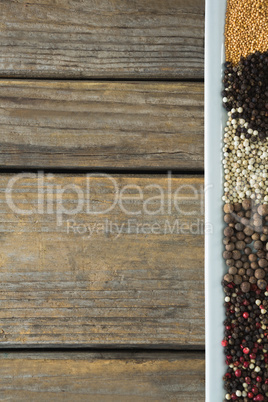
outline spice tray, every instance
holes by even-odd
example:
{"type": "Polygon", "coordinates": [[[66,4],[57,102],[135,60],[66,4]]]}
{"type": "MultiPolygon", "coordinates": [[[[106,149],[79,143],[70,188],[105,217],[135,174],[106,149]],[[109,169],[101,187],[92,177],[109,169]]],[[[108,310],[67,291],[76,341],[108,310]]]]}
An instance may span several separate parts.
{"type": "Polygon", "coordinates": [[[221,283],[225,267],[222,256],[223,248],[222,242],[223,222],[222,208],[223,176],[221,160],[222,156],[222,139],[224,127],[226,122],[227,114],[222,105],[222,100],[221,96],[224,58],[224,30],[226,6],[226,0],[206,0],[205,54],[205,195],[206,199],[205,206],[206,224],[205,247],[205,298],[206,320],[206,402],[222,402],[225,395],[222,378],[225,371],[224,353],[221,344],[223,333],[224,309],[223,305],[224,299],[221,283]]]}

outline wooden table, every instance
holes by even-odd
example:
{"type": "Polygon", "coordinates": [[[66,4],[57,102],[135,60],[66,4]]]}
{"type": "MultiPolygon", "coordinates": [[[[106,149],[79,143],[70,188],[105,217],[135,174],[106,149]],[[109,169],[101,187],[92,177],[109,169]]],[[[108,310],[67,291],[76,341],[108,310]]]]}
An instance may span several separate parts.
{"type": "Polygon", "coordinates": [[[16,401],[190,401],[204,401],[204,313],[203,274],[204,258],[203,235],[203,98],[204,0],[42,0],[11,0],[1,2],[0,55],[0,146],[0,212],[1,216],[0,281],[1,302],[0,319],[0,399],[16,401]],[[62,195],[67,212],[75,207],[79,191],[86,195],[89,187],[87,174],[98,172],[112,176],[114,182],[103,175],[90,178],[90,207],[94,212],[107,209],[98,215],[81,208],[75,215],[60,213],[58,197],[62,195]],[[116,182],[124,203],[113,206],[116,182]],[[110,227],[101,228],[104,221],[122,228],[119,234],[110,227]],[[90,235],[90,230],[99,226],[99,231],[90,235]],[[159,191],[161,202],[157,199],[155,191],[159,191]]]}

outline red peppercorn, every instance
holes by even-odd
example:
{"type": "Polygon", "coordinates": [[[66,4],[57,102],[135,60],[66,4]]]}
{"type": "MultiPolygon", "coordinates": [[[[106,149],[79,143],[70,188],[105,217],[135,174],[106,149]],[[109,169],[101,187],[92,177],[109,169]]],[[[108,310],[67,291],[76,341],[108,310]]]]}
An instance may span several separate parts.
{"type": "Polygon", "coordinates": [[[245,354],[249,354],[250,351],[248,347],[245,347],[243,350],[244,355],[245,354]]]}
{"type": "Polygon", "coordinates": [[[261,328],[261,324],[257,322],[256,325],[257,330],[258,329],[261,328]]]}
{"type": "Polygon", "coordinates": [[[226,378],[229,379],[231,378],[231,373],[227,372],[225,375],[226,378]]]}
{"type": "Polygon", "coordinates": [[[249,355],[251,359],[255,359],[256,358],[256,354],[254,353],[250,353],[250,355],[249,355]]]}
{"type": "Polygon", "coordinates": [[[245,382],[248,384],[252,383],[251,382],[251,378],[249,377],[245,377],[245,382]]]}
{"type": "Polygon", "coordinates": [[[227,331],[231,330],[231,326],[229,325],[228,324],[225,328],[227,329],[225,330],[229,330],[227,331]]]}
{"type": "Polygon", "coordinates": [[[223,347],[226,347],[228,345],[228,341],[227,340],[223,340],[221,343],[223,347]]]}
{"type": "Polygon", "coordinates": [[[243,356],[242,357],[241,356],[239,360],[241,361],[239,362],[243,364],[245,360],[243,356]]]}
{"type": "Polygon", "coordinates": [[[232,400],[237,400],[238,396],[237,398],[237,395],[234,393],[233,392],[231,396],[232,400]]]}
{"type": "Polygon", "coordinates": [[[244,300],[243,303],[244,306],[248,306],[250,304],[248,300],[244,300]]]}
{"type": "Polygon", "coordinates": [[[244,364],[244,368],[248,368],[249,366],[249,362],[245,361],[244,364]]]}
{"type": "Polygon", "coordinates": [[[255,396],[254,395],[252,392],[248,392],[247,396],[249,396],[247,397],[251,399],[255,396]]]}
{"type": "Polygon", "coordinates": [[[260,295],[261,294],[261,290],[259,289],[257,289],[256,292],[257,295],[260,295]]]}
{"type": "Polygon", "coordinates": [[[258,392],[258,388],[255,386],[252,387],[252,392],[255,394],[259,393],[258,392]]]}
{"type": "Polygon", "coordinates": [[[246,320],[247,318],[248,320],[249,314],[248,312],[244,312],[243,315],[243,316],[246,320]]]}
{"type": "Polygon", "coordinates": [[[239,378],[240,378],[242,373],[240,369],[237,369],[235,372],[235,376],[239,378]]]}
{"type": "Polygon", "coordinates": [[[260,394],[259,394],[255,397],[257,398],[253,398],[257,401],[264,401],[264,396],[260,394]]]}
{"type": "Polygon", "coordinates": [[[256,379],[257,382],[262,382],[262,378],[259,376],[257,376],[256,379]]]}

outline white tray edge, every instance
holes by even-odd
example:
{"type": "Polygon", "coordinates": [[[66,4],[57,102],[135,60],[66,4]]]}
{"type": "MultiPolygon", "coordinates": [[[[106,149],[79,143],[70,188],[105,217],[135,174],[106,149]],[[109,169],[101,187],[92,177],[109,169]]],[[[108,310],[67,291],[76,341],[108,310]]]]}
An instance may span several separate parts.
{"type": "Polygon", "coordinates": [[[205,37],[205,198],[205,208],[206,224],[213,226],[213,234],[206,233],[205,238],[205,291],[206,333],[206,402],[222,402],[225,394],[222,377],[225,371],[224,355],[221,343],[224,331],[223,326],[224,317],[223,296],[223,290],[221,284],[222,277],[225,270],[224,262],[222,256],[222,236],[223,227],[222,204],[223,178],[221,160],[221,151],[223,128],[226,118],[226,113],[222,106],[221,92],[222,88],[222,77],[224,57],[224,30],[226,6],[226,0],[206,0],[205,37]]]}

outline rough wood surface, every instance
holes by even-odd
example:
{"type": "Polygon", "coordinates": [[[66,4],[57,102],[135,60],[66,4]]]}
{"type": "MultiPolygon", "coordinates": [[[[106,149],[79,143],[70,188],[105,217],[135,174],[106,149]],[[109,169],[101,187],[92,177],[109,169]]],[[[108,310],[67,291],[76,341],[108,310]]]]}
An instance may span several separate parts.
{"type": "Polygon", "coordinates": [[[113,402],[117,401],[126,402],[145,402],[149,401],[156,402],[170,401],[187,402],[201,402],[205,400],[204,391],[204,358],[203,353],[125,353],[67,353],[0,353],[0,378],[1,400],[22,401],[72,401],[113,402]]]}
{"type": "Polygon", "coordinates": [[[89,167],[106,168],[180,168],[186,170],[203,170],[203,85],[191,83],[112,83],[32,81],[1,80],[0,85],[0,166],[18,167],[81,168],[89,167]]]}
{"type": "Polygon", "coordinates": [[[140,79],[203,78],[204,14],[204,0],[137,0],[133,1],[123,0],[27,0],[1,1],[0,49],[0,75],[6,77],[91,78],[111,78],[116,79],[125,78],[140,79]]]}
{"type": "Polygon", "coordinates": [[[28,177],[20,177],[12,188],[10,180],[18,177],[11,174],[1,174],[0,179],[0,229],[1,233],[0,270],[0,343],[2,347],[28,345],[132,346],[146,345],[150,347],[204,347],[203,244],[203,179],[198,177],[174,177],[170,180],[163,176],[113,176],[120,193],[124,190],[124,200],[112,207],[115,197],[114,183],[108,178],[100,177],[91,178],[89,182],[84,175],[63,175],[45,176],[43,185],[39,175],[39,200],[37,192],[37,179],[33,173],[28,177]],[[60,211],[60,197],[65,208],[69,210],[77,207],[77,190],[86,195],[86,188],[90,189],[88,210],[84,204],[83,210],[75,215],[64,214],[61,221],[55,213],[56,207],[60,211]],[[111,211],[93,215],[90,211],[99,212],[109,207],[111,211]],[[85,225],[95,231],[90,237],[85,225]],[[22,215],[18,208],[34,214],[22,215]],[[42,197],[44,197],[44,214],[41,214],[42,197]],[[177,191],[177,206],[174,205],[174,198],[177,191]],[[6,195],[11,194],[8,205],[6,195]],[[114,225],[121,228],[121,235],[114,225]],[[157,198],[163,192],[162,201],[157,198]],[[66,192],[61,196],[63,188],[66,192]]]}

